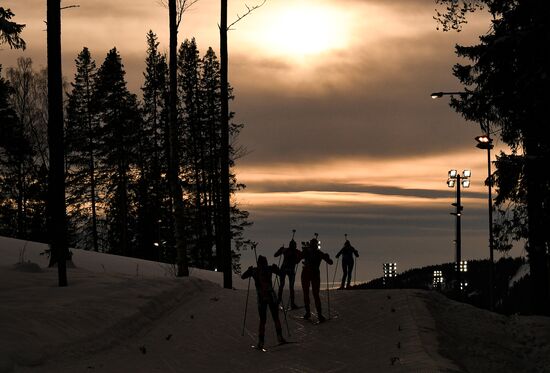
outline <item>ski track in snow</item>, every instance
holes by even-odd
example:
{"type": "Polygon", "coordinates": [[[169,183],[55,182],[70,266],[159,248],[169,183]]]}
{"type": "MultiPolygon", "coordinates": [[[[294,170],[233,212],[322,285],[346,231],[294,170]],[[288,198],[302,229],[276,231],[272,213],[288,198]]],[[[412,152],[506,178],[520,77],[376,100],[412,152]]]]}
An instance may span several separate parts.
{"type": "MultiPolygon", "coordinates": [[[[287,312],[289,336],[283,313],[279,312],[285,338],[296,343],[278,347],[273,322],[269,313],[266,327],[265,354],[249,348],[257,342],[258,316],[255,291],[251,288],[244,337],[242,331],[247,290],[229,290],[205,279],[219,281],[220,274],[197,270],[192,272],[199,277],[176,279],[167,276],[166,270],[155,263],[94,253],[76,251],[74,257],[77,268],[68,270],[69,287],[57,288],[57,269],[46,269],[46,259],[38,254],[46,246],[34,243],[25,246],[24,241],[0,238],[0,373],[11,372],[63,373],[94,372],[117,373],[188,372],[459,372],[464,370],[439,354],[441,342],[450,353],[462,347],[476,349],[475,356],[462,353],[462,363],[484,357],[482,336],[461,336],[462,346],[455,346],[447,339],[438,339],[436,324],[427,304],[433,312],[435,303],[452,317],[456,325],[467,325],[486,320],[482,326],[500,336],[502,332],[494,324],[510,323],[520,339],[521,354],[536,354],[546,357],[550,338],[539,332],[537,341],[520,327],[525,324],[541,330],[547,324],[544,318],[508,319],[465,305],[456,304],[437,294],[418,290],[384,290],[330,291],[330,311],[334,318],[318,325],[298,318],[306,312],[303,308],[287,312]],[[33,273],[13,269],[24,246],[24,258],[40,264],[42,272],[33,273]]],[[[497,364],[509,354],[500,348],[490,353],[492,368],[483,371],[503,372],[503,364],[497,364]],[[505,355],[496,356],[501,349],[505,355]]],[[[323,315],[328,316],[326,292],[321,292],[323,315]]],[[[302,293],[296,292],[297,304],[303,305],[302,293]]],[[[447,334],[454,332],[443,324],[439,326],[447,334]]],[[[538,366],[544,366],[544,361],[539,361],[538,366]]],[[[496,338],[491,344],[502,341],[496,338]]]]}

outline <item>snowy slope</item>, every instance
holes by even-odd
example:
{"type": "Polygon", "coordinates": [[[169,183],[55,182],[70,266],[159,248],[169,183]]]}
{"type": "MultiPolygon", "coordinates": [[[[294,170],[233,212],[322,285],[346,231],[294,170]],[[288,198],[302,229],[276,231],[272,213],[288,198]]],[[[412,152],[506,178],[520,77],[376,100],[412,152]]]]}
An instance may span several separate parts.
{"type": "MultiPolygon", "coordinates": [[[[444,372],[473,371],[467,362],[475,360],[473,355],[463,354],[457,364],[441,357],[440,349],[451,357],[457,349],[452,338],[462,324],[485,321],[480,330],[493,330],[498,335],[502,319],[490,317],[478,310],[446,300],[434,293],[412,290],[331,291],[330,296],[331,320],[318,326],[300,319],[303,309],[287,313],[288,331],[283,321],[285,338],[299,343],[276,347],[272,320],[268,319],[265,337],[269,352],[263,353],[250,348],[257,338],[258,318],[254,291],[250,292],[247,318],[243,336],[243,317],[247,296],[246,290],[228,290],[205,278],[220,281],[219,274],[195,270],[190,278],[176,279],[168,275],[155,263],[94,253],[75,253],[76,268],[69,270],[69,288],[56,288],[56,271],[44,268],[46,260],[38,253],[45,248],[38,244],[27,244],[26,260],[36,261],[42,268],[40,272],[25,272],[14,267],[19,257],[18,252],[24,242],[0,238],[0,372],[256,372],[444,372]],[[453,320],[452,329],[444,321],[448,319],[453,320]],[[435,319],[429,309],[439,312],[435,319]]],[[[461,344],[472,348],[480,341],[459,334],[461,344]]],[[[322,296],[324,314],[328,314],[328,299],[324,290],[322,296]]],[[[494,360],[510,354],[505,348],[502,356],[490,353],[494,360]]],[[[507,372],[504,365],[495,370],[487,369],[482,371],[507,372]]],[[[545,352],[544,347],[531,348],[531,353],[545,352]]],[[[299,291],[297,297],[299,305],[303,303],[299,291]]],[[[484,356],[482,349],[474,355],[484,356]]]]}

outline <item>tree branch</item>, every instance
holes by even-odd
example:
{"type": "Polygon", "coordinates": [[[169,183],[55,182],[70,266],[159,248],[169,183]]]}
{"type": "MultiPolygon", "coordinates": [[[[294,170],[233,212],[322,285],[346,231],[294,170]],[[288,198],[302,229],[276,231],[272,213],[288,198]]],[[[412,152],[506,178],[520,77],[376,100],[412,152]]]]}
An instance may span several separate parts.
{"type": "Polygon", "coordinates": [[[228,25],[227,30],[228,31],[232,29],[230,28],[247,16],[255,10],[261,7],[265,4],[267,0],[263,0],[262,3],[259,4],[251,7],[245,4],[247,11],[242,15],[237,14],[237,18],[235,21],[228,25]]]}
{"type": "Polygon", "coordinates": [[[79,5],[68,5],[70,6],[66,6],[59,8],[62,10],[73,8],[78,8],[81,6],[79,5]]]}
{"type": "MultiPolygon", "coordinates": [[[[179,26],[182,20],[183,16],[184,13],[196,3],[200,0],[177,0],[177,14],[176,27],[179,28],[179,26]]],[[[166,8],[168,7],[167,0],[158,0],[159,4],[166,8]]]]}

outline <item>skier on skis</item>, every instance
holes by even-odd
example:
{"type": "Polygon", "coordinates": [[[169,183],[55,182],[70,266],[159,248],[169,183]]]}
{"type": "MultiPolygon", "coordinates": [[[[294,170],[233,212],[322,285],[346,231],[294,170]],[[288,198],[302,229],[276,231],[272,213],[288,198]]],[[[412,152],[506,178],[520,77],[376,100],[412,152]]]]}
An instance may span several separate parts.
{"type": "Polygon", "coordinates": [[[304,296],[304,306],[306,311],[304,315],[304,319],[310,319],[311,317],[310,309],[309,288],[311,283],[312,292],[318,316],[319,323],[325,321],[326,319],[322,314],[321,302],[319,297],[320,285],[320,266],[322,259],[332,266],[333,262],[329,255],[321,251],[318,246],[319,242],[316,238],[310,240],[309,244],[304,245],[302,254],[303,258],[303,268],[301,276],[302,287],[304,296]]]}
{"type": "Polygon", "coordinates": [[[296,242],[293,238],[289,243],[288,249],[283,246],[273,255],[276,257],[283,255],[283,262],[280,270],[281,272],[279,276],[280,284],[278,291],[278,303],[282,304],[282,297],[285,284],[285,279],[288,275],[289,282],[290,300],[290,305],[291,309],[297,309],[298,307],[295,303],[294,282],[295,284],[296,266],[302,257],[302,253],[297,248],[296,242]]]}
{"type": "Polygon", "coordinates": [[[341,281],[341,285],[339,288],[339,290],[343,289],[347,278],[347,289],[351,289],[350,285],[352,272],[354,265],[354,256],[359,257],[358,251],[351,245],[349,240],[346,240],[344,245],[340,251],[336,254],[336,258],[342,257],[342,262],[343,276],[341,281]]]}
{"type": "Polygon", "coordinates": [[[272,285],[272,274],[274,273],[278,275],[281,274],[279,268],[274,264],[269,267],[266,257],[260,255],[257,260],[257,268],[251,266],[242,274],[241,278],[244,279],[251,277],[254,279],[257,295],[258,310],[260,318],[259,331],[259,339],[257,348],[262,349],[264,345],[265,327],[267,316],[267,308],[269,307],[273,319],[275,324],[277,336],[279,343],[286,343],[286,341],[283,337],[281,324],[278,313],[278,309],[276,295],[272,285]]]}

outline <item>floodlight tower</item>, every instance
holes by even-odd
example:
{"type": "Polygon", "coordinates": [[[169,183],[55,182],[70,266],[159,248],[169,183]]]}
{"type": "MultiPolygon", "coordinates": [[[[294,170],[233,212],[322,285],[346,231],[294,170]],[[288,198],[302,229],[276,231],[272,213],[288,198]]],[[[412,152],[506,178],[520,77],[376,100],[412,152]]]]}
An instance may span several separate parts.
{"type": "Polygon", "coordinates": [[[471,170],[464,170],[461,176],[454,168],[448,172],[448,178],[447,183],[448,187],[452,188],[456,186],[456,202],[451,204],[456,207],[455,212],[451,212],[451,215],[456,215],[456,282],[455,287],[460,293],[461,285],[460,271],[461,257],[461,215],[463,208],[461,204],[461,186],[467,189],[470,185],[471,170]]]}

